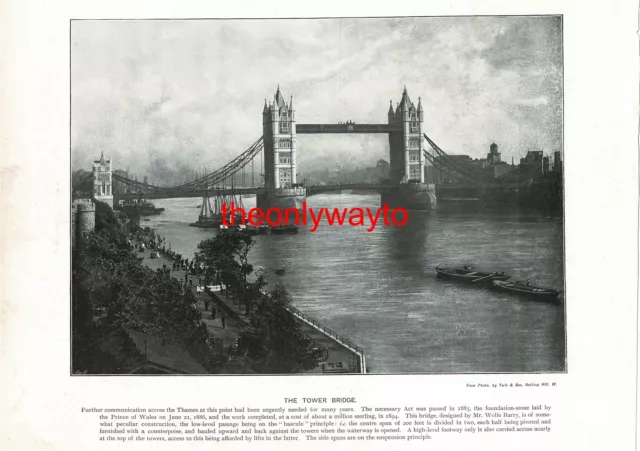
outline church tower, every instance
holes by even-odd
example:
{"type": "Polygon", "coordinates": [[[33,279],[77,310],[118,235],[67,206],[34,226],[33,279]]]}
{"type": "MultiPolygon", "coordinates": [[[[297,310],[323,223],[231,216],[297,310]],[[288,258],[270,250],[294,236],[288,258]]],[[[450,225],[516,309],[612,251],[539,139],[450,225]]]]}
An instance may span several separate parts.
{"type": "Polygon", "coordinates": [[[265,102],[263,110],[263,129],[265,186],[268,192],[284,188],[291,188],[297,183],[296,172],[296,144],[295,111],[293,107],[293,97],[288,104],[284,98],[278,85],[273,101],[265,102]]]}
{"type": "Polygon", "coordinates": [[[394,111],[391,103],[388,113],[389,124],[395,124],[399,125],[399,131],[389,133],[390,150],[391,182],[395,184],[412,181],[424,184],[424,173],[425,159],[423,153],[422,124],[425,119],[420,97],[416,108],[409,96],[405,86],[401,100],[394,111]]]}

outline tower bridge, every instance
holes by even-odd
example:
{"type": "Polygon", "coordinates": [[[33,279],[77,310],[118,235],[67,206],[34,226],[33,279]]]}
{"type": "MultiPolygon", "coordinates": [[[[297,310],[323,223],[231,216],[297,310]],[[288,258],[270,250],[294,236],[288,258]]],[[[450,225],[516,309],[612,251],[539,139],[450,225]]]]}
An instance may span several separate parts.
{"type": "Polygon", "coordinates": [[[286,101],[278,85],[272,100],[265,100],[262,112],[263,135],[240,155],[213,172],[186,183],[168,187],[141,182],[113,172],[113,162],[104,156],[94,161],[93,172],[84,182],[92,183],[91,192],[96,199],[110,201],[114,195],[116,202],[143,197],[152,199],[231,194],[256,194],[259,209],[300,207],[306,196],[328,191],[350,189],[370,189],[381,193],[381,204],[415,210],[430,210],[436,206],[436,191],[434,183],[425,183],[425,166],[427,161],[441,172],[445,172],[466,185],[483,187],[499,184],[499,181],[489,183],[471,169],[463,167],[440,148],[426,134],[424,128],[424,110],[420,97],[416,105],[411,99],[405,87],[395,109],[391,100],[387,113],[387,123],[371,124],[359,124],[352,121],[334,124],[313,124],[297,123],[297,115],[292,96],[286,101]],[[298,135],[317,134],[388,134],[390,171],[388,182],[375,185],[361,184],[305,187],[297,181],[298,159],[298,135]],[[260,175],[256,181],[255,172],[256,165],[260,175]]]}
{"type": "Polygon", "coordinates": [[[424,172],[425,159],[422,154],[423,142],[421,138],[424,113],[420,98],[417,106],[410,100],[406,87],[397,106],[394,111],[391,100],[387,116],[388,124],[358,124],[351,122],[336,124],[298,124],[292,96],[287,103],[278,85],[273,101],[265,101],[263,111],[263,133],[265,184],[265,194],[258,194],[257,204],[259,208],[282,207],[300,207],[305,196],[290,196],[279,194],[276,190],[282,187],[297,186],[297,135],[302,134],[342,134],[365,133],[386,133],[389,137],[390,159],[390,183],[393,187],[382,192],[383,203],[415,209],[431,209],[435,204],[435,192],[425,185],[420,191],[414,186],[405,190],[402,185],[410,181],[424,185],[424,172]]]}

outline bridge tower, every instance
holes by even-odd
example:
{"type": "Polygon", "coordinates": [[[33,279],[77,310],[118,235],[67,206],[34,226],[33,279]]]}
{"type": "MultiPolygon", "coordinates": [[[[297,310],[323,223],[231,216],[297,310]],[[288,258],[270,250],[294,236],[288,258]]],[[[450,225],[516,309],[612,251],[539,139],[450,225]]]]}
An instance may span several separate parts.
{"type": "Polygon", "coordinates": [[[112,162],[111,157],[107,158],[104,157],[104,153],[102,151],[100,159],[95,159],[92,166],[93,172],[93,188],[94,198],[98,201],[106,202],[109,206],[113,208],[112,172],[112,162]]]}
{"type": "Polygon", "coordinates": [[[306,195],[305,189],[301,187],[296,187],[297,182],[296,139],[296,119],[292,96],[289,103],[286,102],[278,85],[273,101],[265,101],[262,114],[263,122],[264,168],[266,196],[258,196],[259,208],[282,207],[300,207],[306,195]]]}
{"type": "Polygon", "coordinates": [[[425,165],[423,131],[424,113],[420,97],[416,106],[410,99],[405,86],[400,103],[394,109],[391,103],[388,112],[388,123],[396,125],[389,134],[390,154],[390,182],[395,186],[388,191],[382,193],[381,202],[393,208],[399,207],[416,210],[433,210],[436,206],[435,185],[425,183],[425,165]]]}
{"type": "Polygon", "coordinates": [[[278,85],[273,101],[265,102],[263,110],[263,135],[265,158],[265,184],[268,191],[281,188],[290,188],[297,182],[296,175],[296,125],[295,111],[293,107],[293,97],[287,105],[278,85]]]}
{"type": "Polygon", "coordinates": [[[416,107],[410,99],[405,86],[401,100],[394,112],[391,102],[388,113],[388,124],[402,124],[401,131],[389,133],[390,153],[390,176],[392,184],[406,183],[410,180],[419,183],[425,183],[424,172],[425,163],[423,153],[422,126],[424,115],[420,97],[416,107]]]}

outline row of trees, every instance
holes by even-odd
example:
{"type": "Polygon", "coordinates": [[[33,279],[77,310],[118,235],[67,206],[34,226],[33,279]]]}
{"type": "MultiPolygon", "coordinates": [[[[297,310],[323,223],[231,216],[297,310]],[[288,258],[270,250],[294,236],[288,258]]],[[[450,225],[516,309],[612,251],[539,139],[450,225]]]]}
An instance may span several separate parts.
{"type": "Polygon", "coordinates": [[[251,235],[240,229],[226,229],[214,237],[199,243],[196,260],[205,264],[205,276],[209,280],[225,286],[227,295],[237,300],[238,304],[244,307],[250,326],[240,332],[237,348],[238,355],[247,357],[252,371],[260,373],[295,373],[315,368],[324,352],[309,336],[303,333],[299,324],[287,308],[292,299],[282,285],[278,284],[269,293],[263,290],[268,284],[268,273],[264,270],[254,271],[253,265],[249,263],[249,253],[255,242],[251,235]],[[253,281],[248,280],[253,273],[253,281]]]}
{"type": "Polygon", "coordinates": [[[182,291],[178,281],[151,270],[142,264],[132,249],[129,241],[132,235],[142,232],[139,227],[120,215],[116,215],[107,204],[98,202],[96,206],[96,231],[88,237],[72,260],[72,363],[74,372],[99,373],[122,373],[131,370],[129,364],[137,359],[127,357],[135,353],[126,339],[112,340],[113,333],[118,334],[125,329],[140,331],[187,347],[209,371],[214,372],[221,366],[224,357],[215,353],[206,327],[201,321],[201,315],[195,304],[195,298],[191,290],[182,291]]]}
{"type": "MultiPolygon", "coordinates": [[[[96,206],[96,227],[74,256],[72,264],[72,363],[74,372],[91,373],[126,373],[144,357],[122,330],[136,330],[185,346],[210,373],[227,371],[227,355],[216,352],[191,291],[182,290],[179,281],[145,267],[130,246],[130,238],[143,232],[138,226],[119,213],[114,213],[108,205],[98,202],[96,206]]],[[[204,264],[204,277],[218,284],[224,284],[228,294],[244,307],[250,324],[240,334],[235,352],[241,365],[238,372],[257,373],[293,373],[315,368],[324,351],[307,336],[287,309],[291,298],[280,284],[267,293],[268,277],[264,270],[255,272],[248,255],[255,241],[250,235],[238,230],[226,230],[200,244],[196,262],[204,264]]]]}

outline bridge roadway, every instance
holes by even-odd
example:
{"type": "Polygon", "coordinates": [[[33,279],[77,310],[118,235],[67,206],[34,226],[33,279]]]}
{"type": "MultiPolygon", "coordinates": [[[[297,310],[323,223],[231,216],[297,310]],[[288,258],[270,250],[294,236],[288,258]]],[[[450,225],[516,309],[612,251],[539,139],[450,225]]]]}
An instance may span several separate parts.
{"type": "MultiPolygon", "coordinates": [[[[186,191],[169,189],[145,192],[143,193],[129,193],[115,196],[120,200],[134,200],[142,197],[147,200],[154,199],[186,198],[199,197],[204,197],[207,192],[209,196],[224,195],[229,195],[266,194],[265,188],[255,187],[249,188],[230,188],[215,190],[190,190],[186,191]]],[[[353,184],[335,184],[333,185],[312,185],[306,187],[306,195],[311,196],[319,193],[346,190],[369,190],[379,192],[386,190],[392,187],[391,185],[353,184]]]]}
{"type": "Polygon", "coordinates": [[[239,195],[254,194],[263,194],[266,192],[265,188],[257,187],[253,187],[251,188],[235,188],[232,190],[231,188],[216,190],[210,190],[206,191],[201,189],[182,191],[184,190],[176,190],[169,188],[161,190],[151,190],[147,192],[137,193],[116,194],[116,197],[120,200],[134,200],[138,199],[142,196],[145,200],[156,199],[187,198],[204,197],[207,192],[212,197],[219,194],[224,195],[241,194],[239,195]]]}
{"type": "MultiPolygon", "coordinates": [[[[381,193],[392,189],[394,186],[390,184],[368,184],[362,183],[348,184],[341,184],[313,185],[306,186],[306,195],[311,196],[323,193],[350,190],[367,190],[381,193]]],[[[461,190],[470,189],[480,189],[489,190],[493,189],[510,190],[525,188],[532,184],[529,180],[525,182],[473,184],[463,183],[445,183],[436,185],[436,190],[447,189],[461,190]]],[[[150,191],[142,194],[143,198],[148,200],[155,199],[188,198],[203,197],[207,191],[201,189],[185,191],[167,188],[166,190],[150,191]]],[[[250,187],[248,188],[229,188],[217,190],[208,190],[209,196],[222,195],[248,195],[266,194],[265,188],[257,187],[250,187]]],[[[140,198],[141,193],[128,193],[120,195],[116,194],[116,197],[120,200],[132,200],[140,198]]]]}

